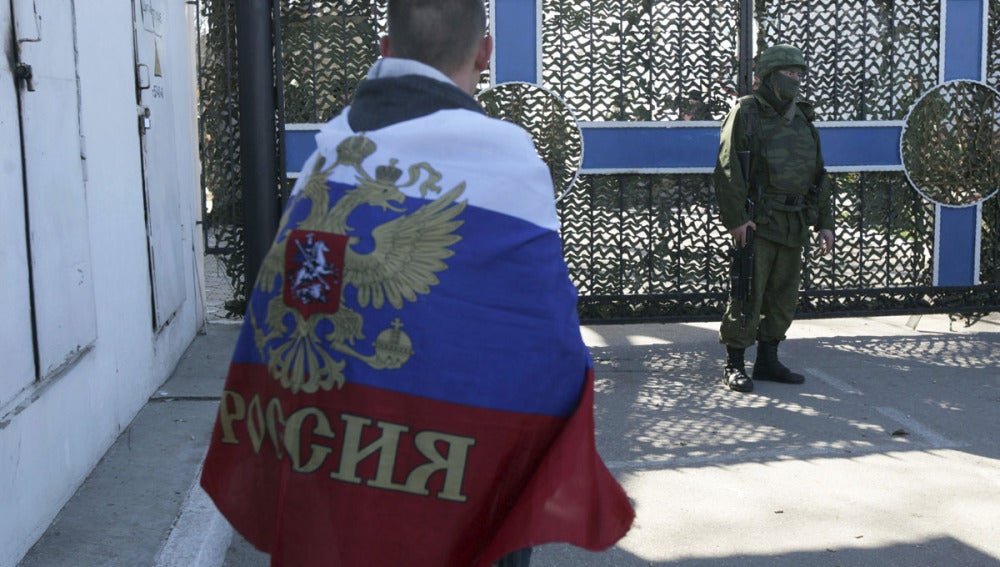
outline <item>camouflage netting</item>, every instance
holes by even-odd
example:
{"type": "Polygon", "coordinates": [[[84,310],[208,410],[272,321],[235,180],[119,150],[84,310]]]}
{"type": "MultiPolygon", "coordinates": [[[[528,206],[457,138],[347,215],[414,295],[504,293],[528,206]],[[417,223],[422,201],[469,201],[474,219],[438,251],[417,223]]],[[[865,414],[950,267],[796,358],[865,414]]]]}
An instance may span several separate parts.
{"type": "Polygon", "coordinates": [[[757,51],[776,43],[794,44],[802,50],[809,64],[809,71],[804,83],[804,95],[816,102],[818,114],[822,120],[902,120],[915,100],[927,89],[938,83],[941,5],[939,1],[885,2],[866,0],[825,0],[809,2],[755,0],[756,18],[760,27],[757,44],[757,51]]]}
{"type": "Polygon", "coordinates": [[[932,202],[955,206],[971,205],[993,196],[1000,184],[1000,94],[978,82],[954,81],[931,89],[918,100],[908,117],[902,140],[902,159],[913,186],[932,202]]]}
{"type": "MultiPolygon", "coordinates": [[[[801,310],[807,315],[973,310],[1000,305],[1000,208],[997,197],[986,198],[996,176],[995,115],[982,116],[973,92],[955,91],[946,112],[917,110],[908,132],[953,132],[951,145],[914,142],[904,149],[922,188],[916,191],[903,172],[837,172],[838,241],[834,257],[815,258],[807,251],[801,310]],[[957,288],[933,288],[934,200],[970,202],[979,198],[983,210],[980,286],[957,288]],[[958,132],[947,124],[973,112],[976,126],[958,132]],[[967,148],[970,137],[980,140],[971,159],[955,159],[956,148],[967,148]],[[979,187],[954,182],[967,172],[978,172],[979,187]],[[929,181],[950,175],[948,187],[929,181]]],[[[643,0],[639,2],[542,0],[542,87],[563,102],[578,121],[604,121],[721,120],[736,99],[740,0],[643,0]]],[[[705,173],[582,175],[559,205],[566,255],[584,318],[606,320],[719,318],[726,293],[726,236],[718,222],[709,178],[705,173]]],[[[800,46],[810,66],[802,94],[815,101],[820,121],[904,121],[919,99],[939,83],[941,0],[905,2],[867,0],[753,1],[758,51],[777,42],[800,46]]],[[[384,31],[386,1],[359,0],[281,1],[281,66],[285,121],[292,123],[322,123],[342,109],[377,54],[377,39],[384,31]]],[[[214,202],[207,233],[224,256],[234,282],[242,277],[234,0],[200,0],[202,118],[205,185],[214,202]]],[[[532,133],[556,180],[565,180],[580,151],[572,129],[553,114],[552,100],[526,89],[521,97],[511,90],[488,102],[492,113],[524,124],[532,133]]],[[[990,0],[986,84],[1000,87],[1000,0],[990,0]]],[[[490,86],[485,74],[480,91],[490,86]]]]}
{"type": "Polygon", "coordinates": [[[242,316],[245,305],[245,262],[243,230],[242,183],[240,167],[240,151],[236,40],[236,12],[233,0],[200,0],[197,21],[199,36],[199,76],[202,183],[206,206],[205,223],[206,253],[218,256],[231,285],[232,297],[224,304],[228,316],[242,316]]]}
{"type": "Polygon", "coordinates": [[[538,86],[524,83],[505,83],[483,91],[476,97],[489,115],[516,123],[529,132],[540,156],[548,166],[552,177],[555,199],[561,199],[572,189],[582,160],[582,138],[579,127],[563,101],[538,86]]]}

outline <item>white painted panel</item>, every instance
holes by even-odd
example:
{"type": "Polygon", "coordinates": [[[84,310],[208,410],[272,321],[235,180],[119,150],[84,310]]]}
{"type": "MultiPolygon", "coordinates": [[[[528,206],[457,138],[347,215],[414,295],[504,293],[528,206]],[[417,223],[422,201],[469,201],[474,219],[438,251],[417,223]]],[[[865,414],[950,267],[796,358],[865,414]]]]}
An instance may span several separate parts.
{"type": "Polygon", "coordinates": [[[140,128],[147,216],[147,225],[152,272],[154,310],[156,328],[162,327],[173,315],[186,299],[185,272],[182,250],[183,243],[180,200],[180,184],[177,170],[174,111],[170,82],[185,79],[183,75],[175,71],[166,42],[169,36],[163,33],[165,20],[164,0],[133,0],[139,89],[140,128]]]}
{"type": "MultiPolygon", "coordinates": [[[[29,282],[20,135],[17,101],[12,69],[8,57],[0,57],[0,291],[0,347],[3,353],[3,370],[0,374],[0,408],[16,394],[35,380],[35,373],[30,312],[29,282]]],[[[0,45],[12,45],[12,23],[9,3],[0,2],[0,45]]]]}
{"type": "Polygon", "coordinates": [[[96,318],[87,207],[84,180],[83,150],[79,126],[79,105],[73,3],[65,0],[14,0],[17,45],[21,62],[32,66],[33,91],[21,86],[21,116],[24,148],[31,263],[40,374],[43,378],[56,372],[89,348],[96,339],[96,318]]]}

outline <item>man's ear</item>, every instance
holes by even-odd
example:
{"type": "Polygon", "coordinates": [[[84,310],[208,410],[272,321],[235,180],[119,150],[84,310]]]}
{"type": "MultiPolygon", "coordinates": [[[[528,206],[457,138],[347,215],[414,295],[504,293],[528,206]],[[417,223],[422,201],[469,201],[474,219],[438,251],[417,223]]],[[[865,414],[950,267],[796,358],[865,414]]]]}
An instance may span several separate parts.
{"type": "Polygon", "coordinates": [[[391,57],[391,48],[390,41],[388,36],[382,36],[379,40],[379,46],[382,57],[391,57]]]}
{"type": "Polygon", "coordinates": [[[486,34],[481,41],[475,59],[475,69],[480,72],[481,72],[489,68],[490,59],[492,54],[494,45],[492,37],[486,34]]]}

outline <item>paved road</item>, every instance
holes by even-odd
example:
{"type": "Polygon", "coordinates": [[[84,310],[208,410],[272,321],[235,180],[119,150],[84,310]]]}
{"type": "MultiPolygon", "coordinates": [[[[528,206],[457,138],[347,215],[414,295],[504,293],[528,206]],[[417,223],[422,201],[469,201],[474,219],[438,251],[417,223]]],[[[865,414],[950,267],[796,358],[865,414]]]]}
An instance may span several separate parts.
{"type": "MultiPolygon", "coordinates": [[[[638,516],[632,531],[613,549],[595,554],[563,545],[536,548],[532,565],[561,567],[670,565],[675,566],[1000,566],[1000,317],[981,321],[968,328],[943,316],[814,320],[796,322],[780,353],[786,362],[808,376],[802,387],[759,382],[753,395],[738,394],[720,387],[722,348],[717,342],[717,324],[594,326],[583,329],[595,359],[597,441],[600,452],[634,502],[638,516]]],[[[227,567],[266,567],[268,559],[236,535],[224,562],[227,567]]]]}
{"type": "MultiPolygon", "coordinates": [[[[632,531],[610,551],[592,553],[562,545],[543,545],[534,552],[533,567],[555,567],[878,566],[1000,566],[1000,316],[995,315],[967,327],[944,316],[837,319],[798,321],[781,349],[785,362],[808,375],[802,386],[760,383],[752,395],[733,393],[720,386],[723,351],[716,338],[716,323],[584,327],[597,369],[596,416],[598,449],[634,502],[638,515],[632,531]]],[[[215,323],[194,341],[174,374],[139,413],[23,561],[19,567],[139,566],[178,567],[265,567],[269,560],[232,532],[196,483],[238,326],[215,323]]]]}

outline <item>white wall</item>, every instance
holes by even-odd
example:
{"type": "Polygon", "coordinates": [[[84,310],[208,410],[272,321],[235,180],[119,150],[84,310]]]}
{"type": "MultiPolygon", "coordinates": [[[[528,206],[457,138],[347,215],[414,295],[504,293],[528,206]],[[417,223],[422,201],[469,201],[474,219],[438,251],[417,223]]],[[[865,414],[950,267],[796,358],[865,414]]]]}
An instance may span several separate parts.
{"type": "MultiPolygon", "coordinates": [[[[158,126],[175,128],[176,148],[170,148],[176,168],[182,225],[175,230],[183,259],[185,299],[177,313],[161,331],[154,332],[137,112],[134,66],[133,19],[131,1],[95,2],[57,0],[36,0],[39,10],[65,9],[75,12],[79,83],[80,127],[85,140],[86,168],[85,188],[97,330],[92,348],[61,373],[40,382],[19,377],[10,383],[30,382],[30,386],[0,400],[0,567],[13,566],[24,555],[151,395],[167,378],[204,321],[201,279],[200,195],[195,108],[193,7],[179,1],[153,2],[165,11],[163,56],[177,77],[166,84],[176,116],[159,118],[158,126]]],[[[21,337],[32,330],[3,328],[0,340],[21,337]]]]}

